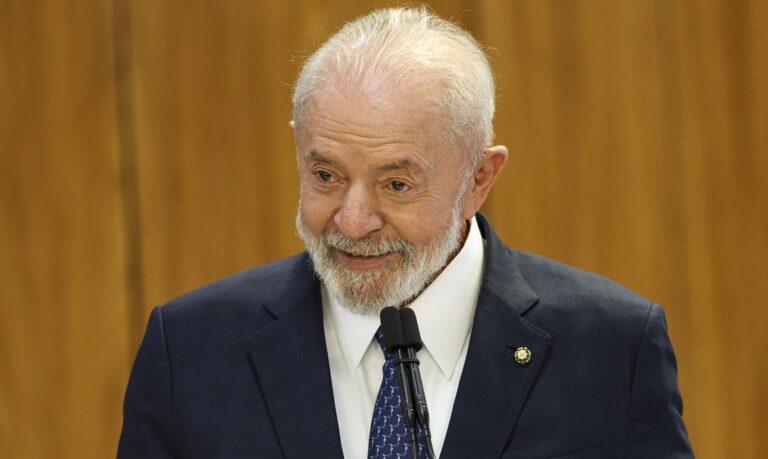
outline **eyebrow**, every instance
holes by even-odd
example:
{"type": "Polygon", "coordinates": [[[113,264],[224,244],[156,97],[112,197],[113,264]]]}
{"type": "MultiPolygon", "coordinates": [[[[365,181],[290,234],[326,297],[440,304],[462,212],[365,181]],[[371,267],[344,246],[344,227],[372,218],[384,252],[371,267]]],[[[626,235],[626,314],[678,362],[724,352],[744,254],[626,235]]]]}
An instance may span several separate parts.
{"type": "Polygon", "coordinates": [[[310,160],[325,164],[332,165],[336,165],[337,162],[322,155],[315,150],[310,150],[305,156],[310,160]]]}
{"type": "Polygon", "coordinates": [[[420,169],[415,164],[408,160],[402,160],[387,164],[377,167],[377,170],[382,171],[387,171],[407,169],[420,169]]]}
{"type": "MultiPolygon", "coordinates": [[[[417,164],[406,159],[405,159],[382,165],[376,168],[377,171],[410,170],[422,170],[422,168],[417,164]]],[[[309,160],[332,166],[338,165],[337,161],[324,156],[315,150],[311,150],[304,155],[306,156],[309,160]]]]}

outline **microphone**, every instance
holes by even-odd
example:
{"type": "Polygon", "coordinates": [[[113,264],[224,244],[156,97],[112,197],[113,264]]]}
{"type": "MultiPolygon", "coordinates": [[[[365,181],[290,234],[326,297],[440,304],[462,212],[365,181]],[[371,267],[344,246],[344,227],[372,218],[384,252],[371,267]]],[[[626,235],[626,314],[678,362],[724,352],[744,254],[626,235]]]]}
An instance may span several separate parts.
{"type": "Polygon", "coordinates": [[[406,363],[408,360],[404,346],[404,340],[400,314],[398,309],[394,307],[386,307],[380,311],[381,326],[383,332],[384,346],[387,351],[395,355],[395,369],[397,376],[400,389],[402,409],[406,426],[410,439],[412,455],[414,459],[418,457],[416,434],[416,415],[412,398],[409,376],[406,370],[406,363]]]}
{"type": "Polygon", "coordinates": [[[416,354],[423,346],[419,331],[416,317],[414,311],[408,308],[404,308],[399,311],[400,315],[404,345],[406,346],[406,352],[408,359],[408,369],[413,391],[413,398],[415,403],[418,420],[424,434],[427,451],[429,458],[435,458],[431,437],[431,432],[429,426],[429,415],[424,388],[421,377],[419,365],[419,361],[416,354]]]}

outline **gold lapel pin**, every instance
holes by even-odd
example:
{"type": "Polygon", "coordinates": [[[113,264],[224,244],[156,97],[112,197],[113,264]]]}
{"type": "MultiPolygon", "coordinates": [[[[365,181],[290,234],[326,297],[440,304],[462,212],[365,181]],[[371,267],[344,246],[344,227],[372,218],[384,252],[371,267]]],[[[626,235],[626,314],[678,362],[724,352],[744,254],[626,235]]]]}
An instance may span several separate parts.
{"type": "Polygon", "coordinates": [[[527,347],[521,346],[516,349],[514,353],[514,357],[516,362],[521,365],[525,365],[530,361],[532,356],[532,352],[527,347]]]}

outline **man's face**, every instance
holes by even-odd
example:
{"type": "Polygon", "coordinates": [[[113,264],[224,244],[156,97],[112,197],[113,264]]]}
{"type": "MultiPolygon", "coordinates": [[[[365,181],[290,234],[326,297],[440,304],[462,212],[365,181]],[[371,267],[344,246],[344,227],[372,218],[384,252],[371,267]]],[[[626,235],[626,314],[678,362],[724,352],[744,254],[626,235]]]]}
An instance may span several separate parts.
{"type": "Polygon", "coordinates": [[[459,247],[465,234],[461,203],[468,159],[441,139],[436,112],[424,108],[417,97],[372,97],[359,91],[350,95],[326,88],[312,99],[304,125],[297,129],[297,156],[301,196],[297,221],[297,228],[326,287],[347,307],[356,312],[376,312],[386,306],[397,306],[413,298],[439,273],[459,247]]]}

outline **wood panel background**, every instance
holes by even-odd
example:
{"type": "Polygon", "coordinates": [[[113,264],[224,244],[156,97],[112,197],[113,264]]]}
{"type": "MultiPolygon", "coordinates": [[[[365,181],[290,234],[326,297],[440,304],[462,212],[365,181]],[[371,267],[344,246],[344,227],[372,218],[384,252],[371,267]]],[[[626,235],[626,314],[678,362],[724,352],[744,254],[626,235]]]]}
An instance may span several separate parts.
{"type": "MultiPolygon", "coordinates": [[[[302,59],[343,22],[385,2],[287,0],[282,2],[132,0],[0,0],[0,458],[99,458],[113,456],[121,420],[121,400],[131,363],[151,306],[227,274],[301,250],[292,228],[297,186],[290,130],[290,88],[302,59]]],[[[688,427],[698,458],[758,458],[768,418],[768,339],[762,330],[768,319],[768,3],[760,0],[445,0],[431,3],[436,12],[459,20],[487,45],[498,82],[497,141],[510,146],[511,160],[485,209],[508,244],[603,273],[664,304],[677,354],[688,427]]]]}

